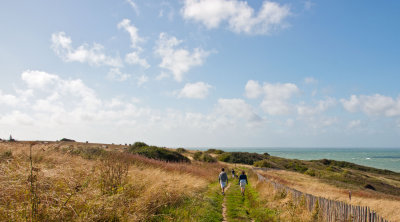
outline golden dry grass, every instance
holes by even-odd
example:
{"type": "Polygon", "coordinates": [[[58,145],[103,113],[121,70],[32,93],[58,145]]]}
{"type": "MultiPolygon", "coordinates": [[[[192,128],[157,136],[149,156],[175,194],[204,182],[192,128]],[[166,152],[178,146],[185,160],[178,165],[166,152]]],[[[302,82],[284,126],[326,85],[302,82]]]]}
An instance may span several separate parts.
{"type": "MultiPolygon", "coordinates": [[[[104,194],[101,190],[101,181],[103,165],[99,159],[85,159],[79,156],[59,151],[63,148],[69,148],[79,146],[93,146],[93,144],[61,143],[36,144],[32,148],[34,184],[34,193],[37,197],[37,210],[32,213],[32,201],[33,193],[31,189],[30,178],[29,144],[21,142],[14,143],[0,143],[0,219],[7,221],[30,221],[34,219],[44,221],[106,221],[110,220],[135,221],[148,221],[164,207],[178,204],[185,198],[190,198],[207,189],[209,182],[214,180],[220,169],[221,164],[194,163],[190,164],[182,163],[169,163],[145,158],[141,156],[126,154],[118,156],[118,161],[126,162],[129,166],[126,176],[112,194],[104,194]],[[4,157],[1,155],[11,150],[12,155],[4,157]]],[[[115,145],[107,150],[117,150],[120,148],[115,145]]]]}
{"type": "Polygon", "coordinates": [[[400,215],[399,211],[400,207],[400,201],[399,197],[391,196],[368,190],[363,190],[356,188],[352,191],[352,198],[350,202],[347,189],[340,188],[327,184],[316,178],[302,174],[283,170],[269,170],[267,171],[257,171],[261,174],[280,183],[303,192],[327,198],[334,200],[341,201],[354,205],[367,206],[374,210],[384,218],[393,221],[400,221],[400,215]]]}

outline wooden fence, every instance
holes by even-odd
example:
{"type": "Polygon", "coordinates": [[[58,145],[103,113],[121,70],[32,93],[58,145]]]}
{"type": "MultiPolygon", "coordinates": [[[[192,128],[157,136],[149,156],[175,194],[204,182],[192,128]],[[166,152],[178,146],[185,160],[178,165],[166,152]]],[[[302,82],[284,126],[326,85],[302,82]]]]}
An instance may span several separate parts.
{"type": "MultiPolygon", "coordinates": [[[[289,192],[292,194],[293,199],[297,204],[301,201],[305,201],[308,210],[311,212],[315,209],[318,203],[319,212],[323,219],[328,222],[336,222],[338,221],[343,222],[347,221],[368,222],[390,222],[384,219],[375,212],[368,207],[364,206],[356,206],[348,204],[344,202],[327,199],[322,197],[318,197],[310,194],[304,193],[295,189],[286,186],[271,180],[257,173],[259,181],[264,181],[271,184],[275,190],[289,192]]],[[[254,168],[259,169],[266,170],[261,168],[254,168]]]]}

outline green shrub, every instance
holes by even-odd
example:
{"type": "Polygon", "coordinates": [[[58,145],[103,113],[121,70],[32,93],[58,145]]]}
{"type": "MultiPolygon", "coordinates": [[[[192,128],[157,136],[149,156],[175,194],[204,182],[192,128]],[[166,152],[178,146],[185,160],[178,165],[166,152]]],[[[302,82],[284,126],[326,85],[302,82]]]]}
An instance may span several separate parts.
{"type": "Polygon", "coordinates": [[[137,144],[138,142],[128,148],[127,152],[134,154],[136,154],[144,156],[148,158],[166,161],[171,162],[190,162],[190,160],[186,157],[179,153],[175,151],[171,151],[164,148],[162,148],[154,146],[142,146],[142,144],[137,144]]]}
{"type": "Polygon", "coordinates": [[[183,148],[177,148],[177,150],[176,151],[180,153],[184,153],[188,151],[187,150],[183,148]]]}
{"type": "Polygon", "coordinates": [[[317,174],[315,174],[315,170],[311,169],[308,169],[303,173],[310,176],[314,176],[313,177],[317,174]]]}
{"type": "Polygon", "coordinates": [[[241,152],[228,152],[220,155],[218,158],[220,161],[232,163],[239,163],[253,165],[254,162],[265,159],[266,158],[264,155],[255,153],[241,152]]]}
{"type": "Polygon", "coordinates": [[[194,154],[193,159],[200,161],[207,162],[215,162],[218,160],[207,153],[204,153],[199,151],[195,153],[194,154]]]}
{"type": "Polygon", "coordinates": [[[211,163],[213,162],[217,162],[216,158],[215,158],[210,155],[206,153],[205,152],[202,156],[202,160],[203,162],[207,162],[211,163]]]}
{"type": "Polygon", "coordinates": [[[208,149],[208,150],[204,152],[208,153],[219,154],[221,154],[225,152],[223,150],[213,149],[208,149]]]}
{"type": "Polygon", "coordinates": [[[231,153],[224,153],[218,156],[218,160],[225,162],[231,162],[231,153]]]}
{"type": "Polygon", "coordinates": [[[131,147],[138,148],[143,147],[147,147],[148,145],[146,143],[142,142],[136,142],[132,145],[131,146],[131,147]]]}
{"type": "Polygon", "coordinates": [[[75,140],[71,139],[63,138],[59,141],[70,142],[75,142],[75,140]]]}
{"type": "Polygon", "coordinates": [[[99,157],[103,156],[108,152],[103,149],[98,147],[88,147],[86,148],[80,147],[76,148],[73,148],[65,150],[70,154],[80,156],[85,159],[95,159],[99,157]]]}
{"type": "Polygon", "coordinates": [[[195,152],[193,156],[193,159],[200,161],[202,154],[202,152],[200,151],[196,152],[195,152]]]}
{"type": "Polygon", "coordinates": [[[270,161],[266,160],[262,160],[260,161],[254,162],[254,166],[259,167],[272,168],[273,166],[270,161]]]}

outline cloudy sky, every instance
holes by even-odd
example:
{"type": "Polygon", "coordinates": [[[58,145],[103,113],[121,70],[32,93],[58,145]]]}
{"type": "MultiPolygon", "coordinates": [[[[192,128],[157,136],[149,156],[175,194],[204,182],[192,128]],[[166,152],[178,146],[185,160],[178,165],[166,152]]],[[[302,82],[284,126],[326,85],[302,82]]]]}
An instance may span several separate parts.
{"type": "Polygon", "coordinates": [[[155,1],[133,0],[105,1],[53,1],[47,0],[31,1],[7,0],[0,2],[0,138],[8,138],[10,134],[21,140],[56,140],[65,137],[83,141],[113,143],[129,143],[143,141],[153,145],[197,147],[202,146],[319,147],[400,147],[400,133],[400,1],[334,1],[284,0],[262,1],[227,0],[199,0],[155,1]]]}

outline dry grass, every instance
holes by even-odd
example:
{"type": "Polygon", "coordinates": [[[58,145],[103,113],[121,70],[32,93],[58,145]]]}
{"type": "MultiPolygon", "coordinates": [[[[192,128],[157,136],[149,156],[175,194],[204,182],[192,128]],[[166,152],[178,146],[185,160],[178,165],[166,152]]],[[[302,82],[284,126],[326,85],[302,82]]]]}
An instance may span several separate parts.
{"type": "Polygon", "coordinates": [[[400,206],[400,201],[399,197],[387,195],[370,190],[355,188],[352,192],[352,198],[350,202],[347,189],[339,188],[322,182],[321,180],[303,174],[281,170],[270,170],[268,171],[257,171],[261,174],[280,183],[306,193],[331,199],[345,202],[353,205],[368,206],[386,219],[393,221],[400,221],[400,216],[399,212],[400,206]]]}
{"type": "MultiPolygon", "coordinates": [[[[178,205],[181,201],[206,190],[210,181],[214,181],[222,165],[217,164],[199,163],[188,164],[182,163],[169,163],[145,158],[141,156],[111,152],[112,154],[96,159],[87,159],[61,151],[63,148],[72,149],[78,145],[71,143],[60,143],[38,144],[33,146],[32,158],[36,187],[35,191],[31,191],[30,181],[29,143],[0,143],[0,219],[7,221],[111,221],[149,221],[163,208],[173,205],[178,205]],[[38,203],[36,212],[32,212],[31,204],[33,195],[37,197],[38,203]],[[111,182],[107,185],[113,192],[104,192],[104,178],[108,178],[111,182]],[[4,154],[11,150],[11,154],[4,154]]],[[[118,145],[107,150],[119,150],[118,145]]],[[[83,148],[86,144],[77,144],[83,148]]]]}

